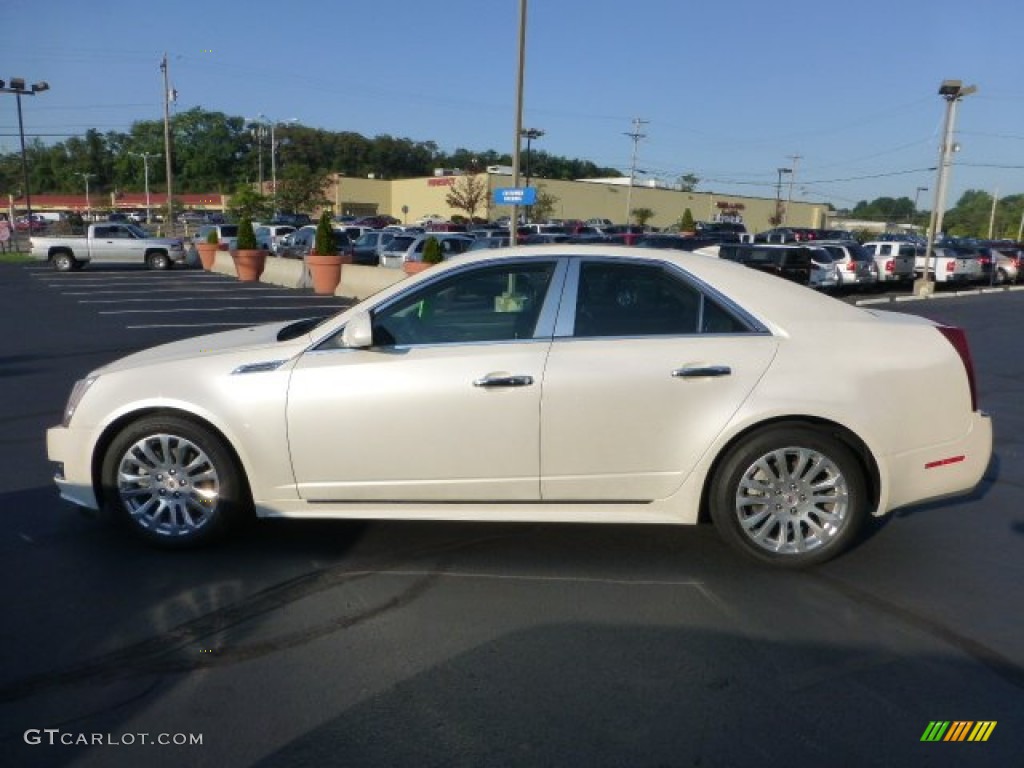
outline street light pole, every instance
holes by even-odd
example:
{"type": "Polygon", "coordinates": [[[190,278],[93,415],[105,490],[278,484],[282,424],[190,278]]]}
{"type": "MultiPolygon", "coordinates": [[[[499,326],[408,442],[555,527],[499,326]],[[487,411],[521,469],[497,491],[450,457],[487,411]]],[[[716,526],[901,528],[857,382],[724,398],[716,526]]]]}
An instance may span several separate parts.
{"type": "Polygon", "coordinates": [[[793,169],[780,167],[776,169],[778,174],[776,190],[776,205],[775,226],[780,226],[783,220],[782,211],[782,200],[781,196],[782,182],[782,178],[783,174],[791,174],[793,169]]]}
{"type": "Polygon", "coordinates": [[[86,199],[88,221],[92,221],[91,207],[90,192],[89,179],[97,175],[93,173],[78,172],[76,175],[83,177],[85,183],[86,199]]]}
{"type": "Polygon", "coordinates": [[[918,186],[915,192],[914,202],[910,223],[913,225],[914,220],[916,216],[918,209],[918,204],[919,196],[921,192],[928,191],[928,187],[918,186]]]}
{"type": "Polygon", "coordinates": [[[930,295],[934,290],[934,285],[928,278],[933,267],[934,251],[934,240],[942,227],[949,171],[955,149],[953,140],[955,125],[957,106],[961,99],[977,91],[976,86],[963,86],[960,80],[946,80],[941,83],[938,93],[946,100],[946,110],[943,142],[941,146],[934,205],[931,215],[922,276],[915,284],[914,291],[915,295],[930,295]]]}
{"type": "MultiPolygon", "coordinates": [[[[298,122],[298,118],[291,118],[285,121],[273,120],[261,113],[258,117],[263,122],[262,125],[269,125],[271,146],[270,151],[272,182],[272,201],[275,214],[277,210],[277,169],[276,158],[277,146],[275,129],[278,124],[291,124],[298,122]]],[[[260,154],[260,193],[263,194],[262,175],[262,154],[260,154]]]]}
{"type": "Polygon", "coordinates": [[[48,83],[44,81],[37,82],[27,87],[24,78],[17,78],[11,78],[9,82],[0,81],[0,93],[10,93],[16,95],[23,180],[27,219],[30,234],[32,230],[32,211],[26,148],[22,112],[21,95],[35,95],[49,89],[48,83]]]}
{"type": "Polygon", "coordinates": [[[136,152],[130,152],[129,154],[142,158],[144,165],[144,183],[146,202],[146,223],[151,224],[151,206],[149,180],[148,163],[148,159],[161,157],[162,153],[157,153],[153,154],[144,152],[140,153],[136,152]]]}

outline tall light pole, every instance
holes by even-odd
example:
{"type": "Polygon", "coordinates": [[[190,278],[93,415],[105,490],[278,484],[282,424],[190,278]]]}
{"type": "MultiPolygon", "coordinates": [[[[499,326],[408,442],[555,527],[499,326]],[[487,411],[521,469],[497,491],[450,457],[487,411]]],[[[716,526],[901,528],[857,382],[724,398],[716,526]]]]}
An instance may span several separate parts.
{"type": "MultiPolygon", "coordinates": [[[[277,167],[276,162],[277,144],[275,132],[275,127],[280,124],[281,125],[293,124],[299,121],[297,118],[291,118],[287,120],[272,120],[261,114],[257,116],[263,125],[269,125],[270,133],[270,150],[272,181],[272,197],[273,207],[276,213],[277,205],[277,167]]],[[[260,175],[260,191],[262,195],[262,169],[260,175]]]]}
{"type": "Polygon", "coordinates": [[[32,212],[26,149],[23,123],[21,97],[23,95],[34,95],[49,89],[48,83],[44,81],[37,82],[28,87],[23,77],[11,78],[7,83],[0,79],[0,92],[16,95],[23,180],[27,219],[30,234],[32,230],[32,212]]]}
{"type": "Polygon", "coordinates": [[[916,216],[918,210],[918,206],[919,196],[921,192],[928,191],[928,188],[923,186],[917,186],[915,193],[913,209],[911,215],[911,224],[913,224],[914,219],[916,216]]]}
{"type": "Polygon", "coordinates": [[[130,152],[131,155],[142,158],[144,165],[144,183],[146,202],[146,223],[151,224],[151,206],[149,180],[148,161],[151,158],[158,158],[162,156],[162,153],[130,152]]]}
{"type": "Polygon", "coordinates": [[[623,134],[633,139],[633,147],[628,190],[627,192],[626,211],[626,225],[628,228],[632,212],[631,203],[632,195],[636,172],[636,167],[637,149],[639,140],[647,136],[640,132],[640,126],[649,122],[640,118],[633,118],[633,131],[623,134]]]}
{"type": "Polygon", "coordinates": [[[931,214],[924,261],[924,269],[921,278],[915,283],[914,290],[915,295],[930,295],[934,290],[934,285],[929,278],[934,255],[934,240],[942,227],[949,171],[952,164],[952,156],[956,149],[953,142],[957,105],[962,98],[976,92],[976,86],[964,86],[960,80],[946,80],[941,83],[938,93],[946,100],[946,110],[943,142],[941,146],[934,205],[931,214]]]}
{"type": "Polygon", "coordinates": [[[793,161],[789,173],[788,192],[786,205],[783,210],[782,217],[782,225],[785,226],[788,221],[788,211],[792,204],[793,192],[796,174],[797,163],[803,156],[796,154],[787,157],[793,161]]]}
{"type": "Polygon", "coordinates": [[[531,141],[538,139],[545,135],[545,131],[540,129],[532,128],[527,129],[523,129],[521,134],[527,141],[525,182],[525,186],[530,187],[531,167],[531,141]]]}
{"type": "Polygon", "coordinates": [[[782,186],[782,178],[783,174],[791,174],[793,169],[780,167],[777,170],[778,177],[776,189],[776,205],[775,226],[780,226],[783,220],[781,192],[782,186]]]}
{"type": "Polygon", "coordinates": [[[90,192],[89,179],[95,177],[95,173],[78,172],[77,174],[83,178],[85,183],[86,201],[87,212],[88,220],[92,221],[91,207],[90,192]]]}
{"type": "MultiPolygon", "coordinates": [[[[543,136],[545,132],[542,129],[531,128],[522,130],[521,135],[527,139],[525,183],[526,188],[530,186],[531,166],[531,148],[532,140],[537,139],[543,136]]],[[[528,214],[527,219],[529,222],[532,218],[531,211],[531,207],[527,205],[526,209],[528,214]]]]}

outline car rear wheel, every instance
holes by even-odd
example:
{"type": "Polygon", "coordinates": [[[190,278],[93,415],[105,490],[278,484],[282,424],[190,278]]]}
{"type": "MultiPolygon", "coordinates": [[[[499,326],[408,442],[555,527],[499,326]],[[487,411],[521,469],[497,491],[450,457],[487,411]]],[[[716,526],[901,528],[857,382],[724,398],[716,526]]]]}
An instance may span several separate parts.
{"type": "Polygon", "coordinates": [[[794,425],[768,428],[735,445],[724,458],[715,475],[709,499],[712,519],[721,536],[738,550],[760,562],[783,567],[803,567],[823,562],[841,553],[855,540],[868,514],[868,493],[863,469],[848,447],[825,431],[805,426],[794,425]]]}
{"type": "Polygon", "coordinates": [[[135,533],[151,543],[168,548],[185,548],[207,544],[223,537],[251,507],[247,486],[235,458],[220,437],[206,427],[178,417],[163,416],[144,418],[128,426],[112,442],[105,456],[102,469],[104,502],[115,517],[120,518],[135,533]]]}

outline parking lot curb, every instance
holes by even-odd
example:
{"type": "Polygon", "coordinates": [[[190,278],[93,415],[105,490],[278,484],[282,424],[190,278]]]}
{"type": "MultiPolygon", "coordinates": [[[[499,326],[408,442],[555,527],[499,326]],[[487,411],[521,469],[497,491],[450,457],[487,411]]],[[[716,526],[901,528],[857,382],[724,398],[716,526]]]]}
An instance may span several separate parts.
{"type": "Polygon", "coordinates": [[[916,295],[898,296],[858,300],[854,302],[855,306],[866,306],[880,304],[949,299],[972,296],[1020,291],[1024,290],[1024,285],[1018,286],[980,287],[972,289],[955,291],[950,293],[936,293],[920,296],[916,295]]]}

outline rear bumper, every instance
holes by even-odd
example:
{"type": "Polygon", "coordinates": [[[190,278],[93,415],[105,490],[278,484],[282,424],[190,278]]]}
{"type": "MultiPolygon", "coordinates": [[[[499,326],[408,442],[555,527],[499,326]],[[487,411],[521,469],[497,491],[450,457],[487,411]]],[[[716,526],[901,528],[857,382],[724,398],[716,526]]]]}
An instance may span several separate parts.
{"type": "Polygon", "coordinates": [[[889,480],[888,498],[881,501],[878,515],[905,506],[969,493],[977,487],[984,475],[992,455],[993,429],[990,417],[982,412],[974,412],[968,431],[957,440],[889,457],[887,461],[889,480]]]}

